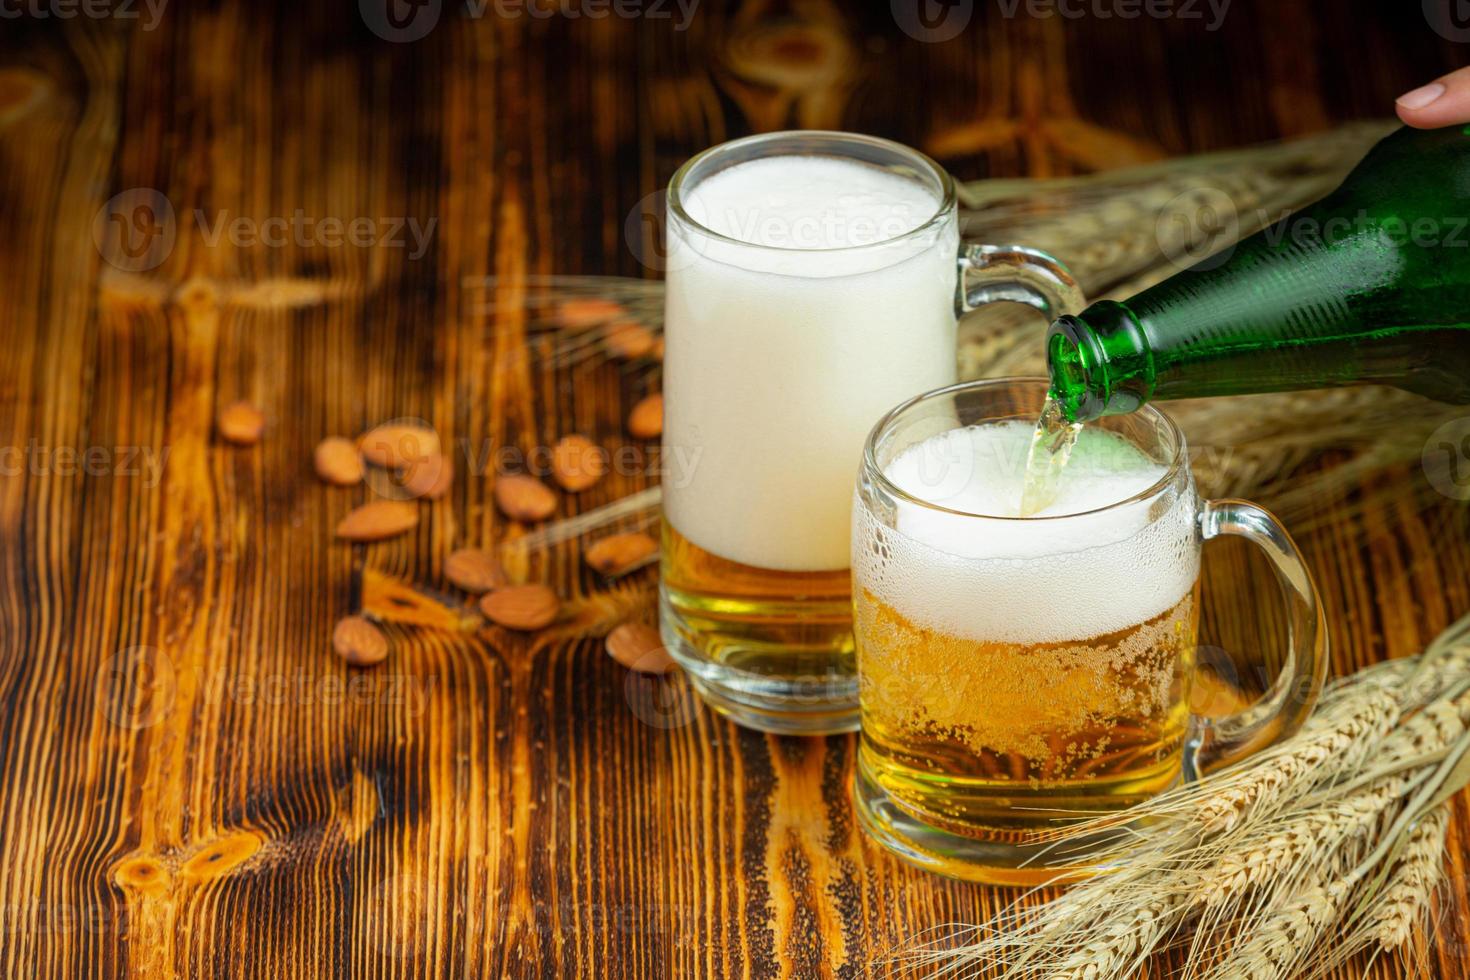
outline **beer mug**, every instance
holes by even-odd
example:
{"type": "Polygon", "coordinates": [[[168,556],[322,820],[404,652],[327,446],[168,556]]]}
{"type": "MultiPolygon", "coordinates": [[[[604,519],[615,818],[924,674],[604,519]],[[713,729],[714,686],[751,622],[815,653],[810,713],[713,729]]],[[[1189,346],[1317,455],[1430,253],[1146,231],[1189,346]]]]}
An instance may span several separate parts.
{"type": "MultiPolygon", "coordinates": [[[[1327,668],[1326,634],[1313,581],[1287,532],[1272,514],[1247,501],[1198,499],[1181,431],[1154,407],[1089,423],[1081,432],[1052,504],[1031,517],[1017,517],[1032,434],[1049,386],[1042,379],[1003,379],[950,386],[907,401],[878,422],[865,447],[853,510],[853,581],[862,732],[854,799],[863,826],[883,845],[916,865],[954,876],[1002,884],[1034,883],[1057,874],[1042,861],[1042,835],[1070,821],[1120,810],[1293,733],[1312,709],[1327,668]],[[1256,704],[1227,718],[1190,715],[1191,682],[1195,674],[1202,543],[1219,535],[1240,535],[1261,546],[1276,572],[1287,602],[1289,647],[1280,676],[1256,704]]],[[[1068,864],[1086,866],[1086,843],[1068,850],[1068,864]]]]}
{"type": "Polygon", "coordinates": [[[744,725],[775,732],[818,734],[855,729],[858,717],[852,642],[849,549],[852,474],[867,432],[882,413],[899,400],[956,380],[956,316],[995,299],[1026,303],[1051,318],[1084,305],[1074,280],[1056,260],[1025,248],[961,244],[954,182],[932,159],[899,144],[859,134],[803,131],[762,134],[719,145],[691,159],[674,176],[668,194],[664,383],[663,510],[660,622],[665,643],[707,702],[744,725]]]}

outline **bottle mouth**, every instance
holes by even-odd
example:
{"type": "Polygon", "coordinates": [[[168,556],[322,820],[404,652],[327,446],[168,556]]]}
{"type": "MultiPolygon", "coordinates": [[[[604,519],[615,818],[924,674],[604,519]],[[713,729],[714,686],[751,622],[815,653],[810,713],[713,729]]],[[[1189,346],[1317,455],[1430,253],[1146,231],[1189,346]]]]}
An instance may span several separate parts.
{"type": "Polygon", "coordinates": [[[1142,324],[1128,308],[1116,301],[1102,300],[1087,308],[1080,316],[1062,315],[1052,325],[1046,337],[1048,364],[1054,394],[1069,422],[1089,422],[1106,415],[1128,414],[1152,399],[1155,393],[1152,351],[1142,324]]]}
{"type": "Polygon", "coordinates": [[[1062,316],[1052,324],[1047,341],[1047,357],[1052,397],[1056,399],[1069,422],[1093,421],[1106,413],[1106,375],[1105,362],[1087,341],[1093,338],[1090,330],[1079,329],[1081,323],[1071,316],[1062,316]]]}

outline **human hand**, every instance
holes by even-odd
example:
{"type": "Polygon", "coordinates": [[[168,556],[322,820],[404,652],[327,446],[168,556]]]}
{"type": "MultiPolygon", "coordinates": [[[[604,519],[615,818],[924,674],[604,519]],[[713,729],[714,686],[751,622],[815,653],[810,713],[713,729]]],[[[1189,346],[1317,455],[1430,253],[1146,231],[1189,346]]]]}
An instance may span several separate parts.
{"type": "Polygon", "coordinates": [[[1399,97],[1396,103],[1397,112],[1401,120],[1410,126],[1421,128],[1436,128],[1459,124],[1470,123],[1470,67],[1459,69],[1399,97]]]}

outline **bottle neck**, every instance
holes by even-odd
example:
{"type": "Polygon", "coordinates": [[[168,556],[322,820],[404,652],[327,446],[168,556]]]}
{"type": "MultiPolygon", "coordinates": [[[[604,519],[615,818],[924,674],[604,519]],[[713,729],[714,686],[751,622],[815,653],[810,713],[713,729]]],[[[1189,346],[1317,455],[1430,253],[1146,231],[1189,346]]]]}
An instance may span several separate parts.
{"type": "Polygon", "coordinates": [[[1090,421],[1106,415],[1127,414],[1153,398],[1155,383],[1154,363],[1147,336],[1137,318],[1124,305],[1106,299],[1092,305],[1077,316],[1061,316],[1048,331],[1047,353],[1052,392],[1070,421],[1090,421]]]}

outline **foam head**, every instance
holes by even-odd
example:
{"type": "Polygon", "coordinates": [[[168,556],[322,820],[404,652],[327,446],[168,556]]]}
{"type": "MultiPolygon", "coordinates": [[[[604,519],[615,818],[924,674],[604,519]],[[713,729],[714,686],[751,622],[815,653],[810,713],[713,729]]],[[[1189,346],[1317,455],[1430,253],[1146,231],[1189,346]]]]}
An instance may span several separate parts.
{"type": "Polygon", "coordinates": [[[1017,518],[1032,427],[1017,420],[947,430],[903,450],[883,470],[889,481],[909,495],[943,510],[899,499],[892,529],[862,507],[854,526],[855,587],[865,588],[915,622],[953,635],[998,642],[1047,643],[1088,639],[1141,623],[1172,607],[1192,588],[1199,570],[1193,486],[1185,479],[1148,493],[1166,476],[1166,468],[1115,433],[1085,429],[1060,480],[1055,502],[1029,519],[1017,518]]]}

